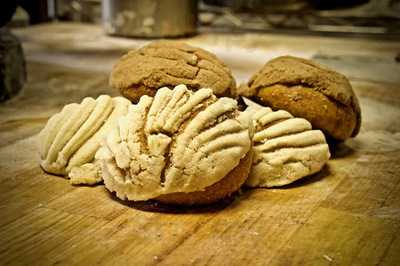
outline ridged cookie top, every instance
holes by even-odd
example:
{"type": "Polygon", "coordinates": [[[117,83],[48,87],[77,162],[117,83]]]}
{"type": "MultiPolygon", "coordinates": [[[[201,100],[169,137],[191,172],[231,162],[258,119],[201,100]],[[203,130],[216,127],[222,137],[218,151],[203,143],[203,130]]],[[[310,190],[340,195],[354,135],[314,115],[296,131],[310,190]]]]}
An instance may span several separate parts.
{"type": "Polygon", "coordinates": [[[100,146],[100,142],[113,126],[114,128],[119,117],[127,113],[130,102],[122,97],[111,98],[110,96],[103,95],[95,99],[87,97],[80,104],[74,103],[66,105],[61,111],[50,118],[45,127],[39,134],[39,145],[42,168],[47,172],[62,175],[68,175],[72,171],[80,175],[71,181],[74,183],[95,183],[101,180],[100,176],[94,177],[96,180],[91,179],[89,171],[93,173],[94,165],[85,165],[92,162],[97,151],[100,146]],[[80,169],[84,165],[86,166],[80,169]]]}
{"type": "Polygon", "coordinates": [[[117,62],[113,68],[110,79],[111,86],[119,90],[123,93],[127,90],[140,86],[155,90],[164,86],[172,88],[177,85],[182,84],[186,84],[189,89],[196,90],[202,88],[211,88],[216,96],[231,96],[236,86],[236,84],[231,72],[215,55],[200,48],[194,47],[183,43],[167,41],[157,41],[149,44],[137,50],[131,51],[125,55],[117,62]]]}
{"type": "Polygon", "coordinates": [[[200,191],[220,180],[239,164],[240,159],[245,156],[251,145],[249,128],[250,122],[249,117],[240,113],[237,109],[237,102],[229,98],[216,98],[210,89],[201,89],[195,92],[190,91],[183,85],[179,85],[172,90],[165,88],[160,88],[154,98],[143,96],[138,104],[131,107],[127,115],[119,120],[119,125],[107,138],[103,147],[99,152],[102,162],[102,171],[106,188],[115,192],[119,198],[133,200],[146,200],[165,194],[177,192],[187,192],[200,191]]]}
{"type": "Polygon", "coordinates": [[[253,166],[246,184],[253,187],[257,186],[266,187],[279,186],[288,184],[296,180],[319,171],[328,160],[330,156],[329,149],[324,136],[320,130],[312,130],[311,124],[305,119],[293,117],[290,113],[282,110],[273,112],[270,108],[260,106],[246,99],[244,100],[249,107],[244,112],[252,114],[254,128],[253,147],[253,166]]]}

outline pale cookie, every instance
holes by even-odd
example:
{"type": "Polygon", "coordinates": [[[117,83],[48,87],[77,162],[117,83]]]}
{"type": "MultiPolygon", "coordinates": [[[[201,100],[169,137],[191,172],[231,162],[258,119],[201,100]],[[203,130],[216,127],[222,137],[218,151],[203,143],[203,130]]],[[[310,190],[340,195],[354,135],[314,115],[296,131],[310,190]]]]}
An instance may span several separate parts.
{"type": "Polygon", "coordinates": [[[300,118],[296,118],[286,111],[281,110],[274,112],[269,108],[261,106],[244,98],[248,108],[243,112],[252,114],[254,128],[255,132],[253,138],[253,165],[246,183],[249,187],[272,187],[286,185],[306,176],[313,174],[321,170],[330,157],[330,152],[323,133],[319,130],[312,130],[312,126],[307,120],[300,118]]]}
{"type": "Polygon", "coordinates": [[[116,193],[118,198],[137,201],[152,199],[162,196],[162,201],[168,203],[168,195],[174,195],[170,202],[177,204],[200,204],[209,203],[232,193],[242,185],[247,177],[248,171],[251,164],[241,170],[244,174],[240,174],[236,186],[227,186],[228,190],[215,196],[192,198],[188,200],[183,197],[176,198],[176,193],[189,193],[202,191],[222,180],[246,157],[251,146],[251,138],[249,128],[251,124],[250,117],[246,114],[242,114],[238,111],[237,102],[229,98],[217,98],[210,89],[201,89],[193,93],[185,85],[180,85],[171,90],[165,87],[158,90],[154,98],[146,96],[142,97],[137,105],[131,105],[128,114],[119,120],[119,125],[108,136],[98,155],[101,159],[104,182],[107,189],[116,193]]]}
{"type": "Polygon", "coordinates": [[[96,99],[90,98],[85,98],[80,104],[74,103],[66,105],[61,111],[50,118],[45,127],[39,134],[40,161],[40,165],[46,172],[59,175],[68,176],[73,184],[94,184],[100,182],[102,179],[99,173],[100,168],[94,161],[95,154],[100,146],[100,142],[111,129],[116,126],[117,121],[119,117],[127,113],[130,101],[121,97],[112,98],[103,94],[96,99]]]}

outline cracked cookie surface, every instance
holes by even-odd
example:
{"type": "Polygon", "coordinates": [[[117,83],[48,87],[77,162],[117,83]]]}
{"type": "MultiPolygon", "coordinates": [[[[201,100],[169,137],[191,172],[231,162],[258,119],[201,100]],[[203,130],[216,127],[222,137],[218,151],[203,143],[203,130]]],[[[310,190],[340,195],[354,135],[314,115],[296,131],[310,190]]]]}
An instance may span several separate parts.
{"type": "Polygon", "coordinates": [[[290,113],[282,110],[273,112],[271,108],[263,107],[246,99],[245,102],[248,106],[244,112],[252,113],[253,124],[255,132],[253,138],[253,164],[248,178],[245,184],[251,187],[274,187],[289,184],[301,178],[315,173],[321,170],[330,157],[329,147],[321,130],[312,130],[311,124],[305,119],[293,117],[290,113]]]}
{"type": "Polygon", "coordinates": [[[135,103],[139,101],[140,97],[144,95],[154,96],[158,88],[165,87],[172,88],[180,84],[185,84],[190,89],[195,91],[201,88],[211,88],[216,96],[222,96],[233,97],[235,93],[236,85],[235,81],[228,67],[218,59],[215,55],[200,48],[194,47],[183,43],[168,41],[157,41],[149,44],[136,50],[129,52],[120,59],[114,66],[110,78],[110,83],[112,87],[119,90],[121,94],[135,103]]]}
{"type": "MultiPolygon", "coordinates": [[[[130,106],[128,114],[119,120],[119,125],[108,136],[98,154],[101,159],[102,172],[106,188],[112,192],[116,192],[117,197],[136,201],[152,199],[174,193],[187,193],[204,190],[221,180],[233,170],[247,154],[251,146],[251,139],[249,127],[251,123],[249,115],[238,111],[237,103],[234,99],[226,98],[217,98],[210,89],[201,89],[194,92],[182,84],[171,90],[165,87],[158,90],[155,97],[142,96],[138,104],[130,106]]],[[[239,187],[246,180],[241,176],[239,187]]],[[[227,191],[226,196],[235,191],[227,191]]]]}

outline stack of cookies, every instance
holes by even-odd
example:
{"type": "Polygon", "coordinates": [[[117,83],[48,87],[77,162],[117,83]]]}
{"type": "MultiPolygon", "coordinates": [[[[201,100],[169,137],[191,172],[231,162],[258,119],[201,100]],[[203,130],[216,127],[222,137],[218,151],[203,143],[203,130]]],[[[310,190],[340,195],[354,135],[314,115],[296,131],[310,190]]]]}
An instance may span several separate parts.
{"type": "Polygon", "coordinates": [[[246,83],[238,87],[228,67],[210,52],[181,43],[160,41],[150,44],[123,56],[114,66],[109,83],[125,97],[112,98],[104,94],[96,99],[86,98],[79,104],[66,105],[61,112],[51,117],[39,136],[41,161],[40,165],[46,172],[68,177],[72,184],[86,184],[91,185],[101,182],[120,199],[136,201],[156,200],[167,204],[190,205],[209,204],[230,196],[244,185],[251,187],[272,187],[283,186],[320,171],[331,156],[326,139],[341,141],[357,135],[361,122],[360,106],[349,82],[343,75],[307,60],[289,56],[281,57],[271,60],[246,83]]]}

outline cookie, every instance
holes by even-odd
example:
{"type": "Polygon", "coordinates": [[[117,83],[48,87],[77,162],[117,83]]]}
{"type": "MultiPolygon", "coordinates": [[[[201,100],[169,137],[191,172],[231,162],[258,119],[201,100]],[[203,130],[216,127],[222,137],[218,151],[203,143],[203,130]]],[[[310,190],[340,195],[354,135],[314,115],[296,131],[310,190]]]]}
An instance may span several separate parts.
{"type": "Polygon", "coordinates": [[[354,137],[358,134],[361,124],[361,112],[358,100],[347,78],[341,74],[308,60],[290,56],[282,56],[267,62],[262,69],[255,74],[249,81],[249,82],[238,89],[238,94],[249,98],[265,106],[271,107],[274,110],[286,110],[294,116],[304,118],[312,123],[313,128],[320,129],[328,136],[337,140],[342,141],[350,137],[354,137]]]}
{"type": "Polygon", "coordinates": [[[71,179],[71,183],[76,184],[94,184],[102,181],[98,165],[94,163],[95,155],[100,146],[101,141],[113,127],[115,127],[119,117],[126,114],[131,103],[126,99],[122,97],[117,97],[113,98],[106,95],[102,95],[95,99],[88,97],[84,99],[80,104],[76,103],[69,104],[64,107],[62,111],[52,116],[48,121],[45,127],[39,134],[40,165],[46,172],[59,175],[65,176],[71,179]]]}
{"type": "Polygon", "coordinates": [[[185,84],[190,89],[194,91],[203,88],[210,88],[216,96],[225,96],[232,97],[236,88],[236,83],[228,67],[218,59],[215,55],[200,48],[191,46],[180,42],[164,41],[157,41],[149,44],[136,50],[129,52],[120,59],[114,66],[110,78],[110,83],[113,88],[119,90],[122,95],[136,104],[142,95],[154,96],[159,88],[164,87],[173,88],[180,84],[185,84]]]}
{"type": "Polygon", "coordinates": [[[253,161],[251,171],[245,185],[252,187],[273,187],[286,185],[304,177],[311,175],[321,170],[330,157],[329,148],[323,133],[319,130],[313,130],[311,124],[306,120],[302,118],[296,118],[286,111],[281,110],[272,112],[271,108],[261,106],[245,99],[245,102],[248,106],[244,113],[248,112],[252,116],[254,129],[253,144],[253,161]]]}
{"type": "Polygon", "coordinates": [[[169,203],[187,205],[211,203],[230,195],[234,192],[245,182],[250,168],[251,129],[251,121],[249,115],[239,112],[236,100],[229,98],[217,98],[211,89],[201,89],[194,92],[182,84],[171,90],[165,87],[158,90],[154,97],[143,96],[137,105],[132,105],[127,115],[119,120],[119,125],[107,137],[99,153],[105,186],[110,192],[115,192],[117,197],[124,200],[140,201],[154,199],[169,203]]]}

